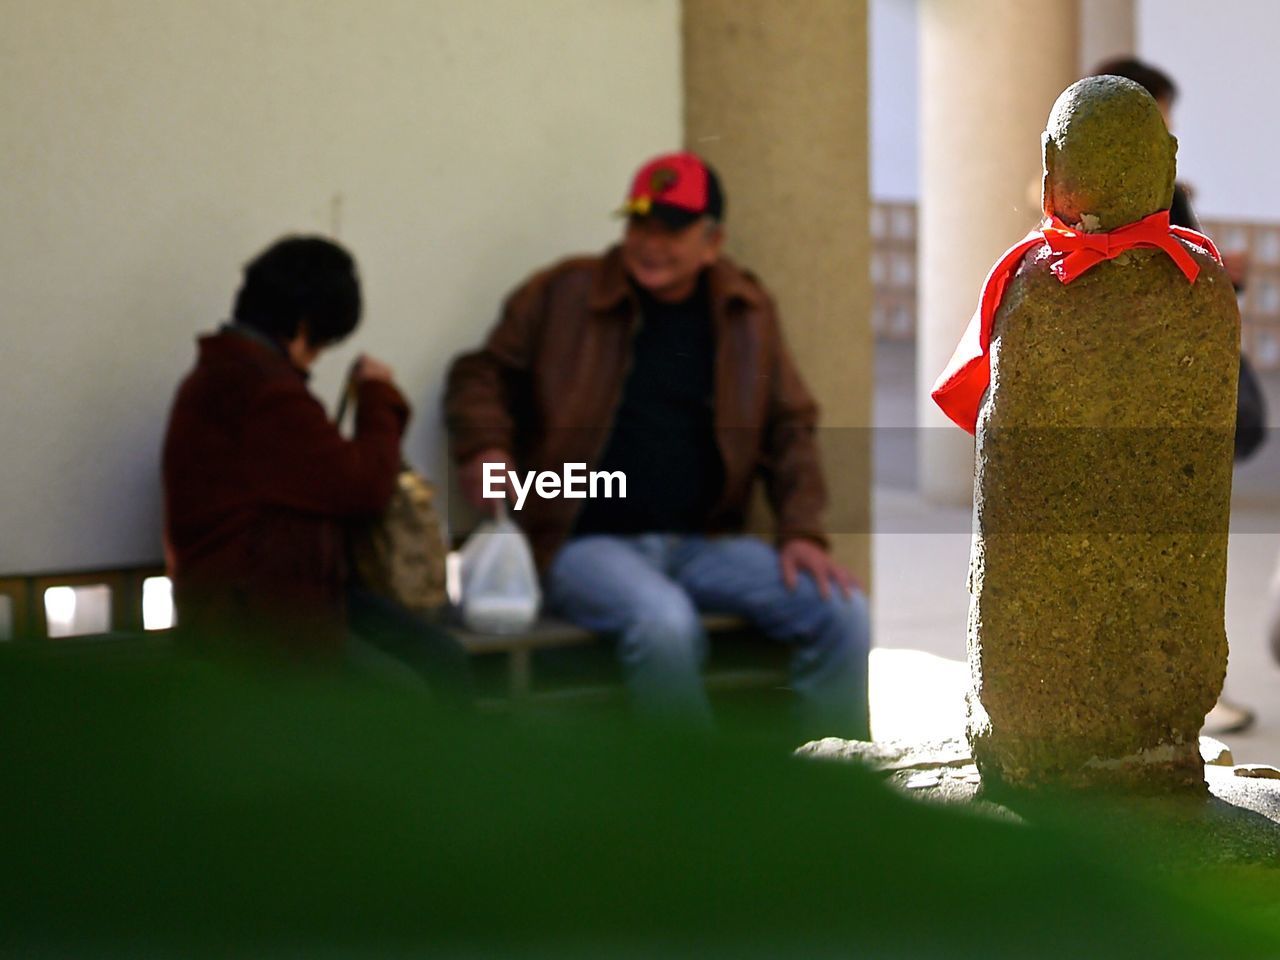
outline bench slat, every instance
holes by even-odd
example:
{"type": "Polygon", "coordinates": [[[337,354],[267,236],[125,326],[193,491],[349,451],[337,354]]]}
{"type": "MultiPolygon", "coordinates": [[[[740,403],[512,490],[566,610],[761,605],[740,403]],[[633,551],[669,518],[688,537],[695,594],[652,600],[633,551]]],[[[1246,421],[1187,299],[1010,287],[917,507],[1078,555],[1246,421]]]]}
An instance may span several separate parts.
{"type": "MultiPolygon", "coordinates": [[[[597,641],[600,635],[556,618],[542,618],[527,630],[520,633],[503,635],[479,633],[460,627],[452,627],[451,631],[465,650],[472,654],[482,654],[558,648],[587,645],[597,641]]],[[[701,617],[704,629],[710,633],[746,629],[747,623],[741,617],[723,614],[709,614],[701,617]]]]}

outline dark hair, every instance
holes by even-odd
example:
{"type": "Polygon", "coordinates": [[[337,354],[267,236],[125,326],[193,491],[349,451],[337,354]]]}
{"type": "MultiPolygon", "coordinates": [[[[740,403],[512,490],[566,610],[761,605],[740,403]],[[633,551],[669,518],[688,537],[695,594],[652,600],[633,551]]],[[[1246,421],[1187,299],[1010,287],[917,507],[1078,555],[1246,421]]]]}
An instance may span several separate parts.
{"type": "Polygon", "coordinates": [[[318,237],[289,236],[278,241],[247,264],[244,269],[244,280],[235,298],[232,316],[235,320],[278,340],[289,341],[296,337],[301,323],[305,321],[308,343],[314,346],[332,344],[346,337],[357,327],[361,312],[361,293],[354,260],[346,250],[331,241],[318,237]]]}
{"type": "Polygon", "coordinates": [[[715,170],[704,160],[704,165],[707,175],[707,208],[706,213],[718,222],[724,222],[726,202],[719,177],[715,170]]]}
{"type": "Polygon", "coordinates": [[[1099,64],[1092,73],[1097,76],[1108,75],[1119,76],[1130,80],[1140,85],[1157,101],[1165,98],[1171,105],[1178,96],[1177,86],[1169,76],[1157,68],[1134,58],[1115,58],[1099,64]]]}

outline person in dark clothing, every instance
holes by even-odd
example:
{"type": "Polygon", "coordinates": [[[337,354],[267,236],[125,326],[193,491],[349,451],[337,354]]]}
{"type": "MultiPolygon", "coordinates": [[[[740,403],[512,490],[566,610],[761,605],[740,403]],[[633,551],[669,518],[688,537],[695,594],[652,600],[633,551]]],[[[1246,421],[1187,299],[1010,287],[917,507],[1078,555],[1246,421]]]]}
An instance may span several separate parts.
{"type": "Polygon", "coordinates": [[[361,588],[348,576],[345,523],[382,512],[390,501],[401,465],[400,439],[410,411],[386,364],[362,355],[352,371],[357,404],[353,439],[345,439],[306,385],[311,367],[324,350],[348,336],[358,324],[362,303],[355,263],[346,251],[322,237],[287,237],[248,263],[229,324],[199,340],[196,365],[177,390],[164,440],[162,460],[166,557],[181,635],[199,643],[233,643],[249,649],[281,651],[306,660],[331,660],[345,655],[352,630],[371,643],[388,647],[452,691],[465,682],[464,658],[449,635],[361,588]]]}
{"type": "Polygon", "coordinates": [[[558,472],[571,463],[625,478],[626,497],[534,498],[513,516],[530,537],[553,610],[588,629],[614,634],[633,702],[643,713],[705,724],[711,715],[699,673],[706,648],[699,612],[737,613],[792,649],[792,676],[812,733],[866,737],[869,630],[865,597],[828,552],[821,520],[825,488],[814,435],[817,410],[786,349],[772,300],[755,277],[722,256],[724,199],[718,176],[694,153],[675,153],[651,159],[632,178],[622,242],[599,256],[569,259],[538,273],[512,293],[483,347],[454,361],[446,391],[446,418],[463,490],[477,506],[484,507],[482,477],[486,464],[558,472]],[[741,534],[754,481],[762,476],[777,522],[777,547],[741,534]]]}
{"type": "MultiPolygon", "coordinates": [[[[1254,454],[1265,438],[1266,422],[1265,399],[1256,375],[1243,353],[1240,360],[1235,453],[1236,462],[1243,461],[1254,454]]],[[[1112,75],[1124,77],[1141,85],[1155,99],[1168,127],[1172,128],[1172,109],[1178,95],[1178,89],[1170,77],[1155,67],[1133,58],[1118,58],[1101,63],[1094,71],[1094,75],[1112,75]]],[[[1203,232],[1199,221],[1194,212],[1189,191],[1185,184],[1179,182],[1175,184],[1170,211],[1170,223],[1203,232]]],[[[1243,289],[1248,269],[1247,254],[1229,252],[1223,255],[1223,264],[1238,292],[1243,289]]]]}
{"type": "MultiPolygon", "coordinates": [[[[1235,461],[1239,463],[1253,455],[1266,437],[1266,410],[1264,394],[1252,366],[1242,352],[1239,363],[1237,415],[1235,437],[1235,461]]],[[[1164,118],[1166,126],[1172,129],[1172,108],[1179,92],[1172,79],[1161,70],[1134,58],[1119,58],[1104,62],[1095,69],[1094,75],[1111,75],[1124,77],[1141,85],[1155,100],[1164,118]]],[[[1233,733],[1248,729],[1255,721],[1254,711],[1221,697],[1206,719],[1205,733],[1233,733]]],[[[1184,183],[1175,183],[1170,210],[1170,223],[1203,232],[1192,206],[1190,192],[1184,183]]],[[[1237,292],[1243,289],[1248,267],[1247,255],[1240,253],[1225,253],[1222,262],[1237,292]]]]}

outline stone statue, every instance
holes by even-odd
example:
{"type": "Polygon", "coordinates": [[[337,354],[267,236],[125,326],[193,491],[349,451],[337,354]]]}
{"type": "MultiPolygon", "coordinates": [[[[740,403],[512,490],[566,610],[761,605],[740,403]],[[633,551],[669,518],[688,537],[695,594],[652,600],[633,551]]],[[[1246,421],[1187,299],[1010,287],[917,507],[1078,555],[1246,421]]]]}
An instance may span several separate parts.
{"type": "Polygon", "coordinates": [[[1208,238],[1168,225],[1177,147],[1150,95],[1129,80],[1104,75],[1075,82],[1056,100],[1044,136],[1043,226],[1002,258],[987,281],[980,310],[933,395],[950,417],[976,433],[975,528],[970,569],[968,735],[985,785],[1205,789],[1197,733],[1224,680],[1227,650],[1224,626],[1225,576],[1239,346],[1239,314],[1233,288],[1208,238]]]}

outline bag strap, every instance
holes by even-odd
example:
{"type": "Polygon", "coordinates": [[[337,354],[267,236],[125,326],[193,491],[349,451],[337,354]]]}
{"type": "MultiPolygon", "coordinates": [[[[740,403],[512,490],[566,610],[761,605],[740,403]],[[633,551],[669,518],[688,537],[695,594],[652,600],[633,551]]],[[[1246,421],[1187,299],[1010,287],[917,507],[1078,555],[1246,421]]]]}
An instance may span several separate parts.
{"type": "MultiPolygon", "coordinates": [[[[356,392],[355,372],[359,362],[359,357],[350,366],[344,380],[344,384],[337,408],[335,419],[335,424],[338,429],[342,428],[349,410],[353,410],[355,406],[354,399],[356,392]]],[[[401,453],[401,471],[416,472],[401,453]]],[[[422,481],[427,482],[424,476],[422,481]]],[[[354,418],[354,412],[350,415],[354,418]]]]}
{"type": "Polygon", "coordinates": [[[340,429],[343,424],[348,410],[354,408],[353,399],[356,391],[355,374],[360,358],[358,358],[352,362],[344,379],[343,386],[336,412],[335,423],[340,429]]]}

